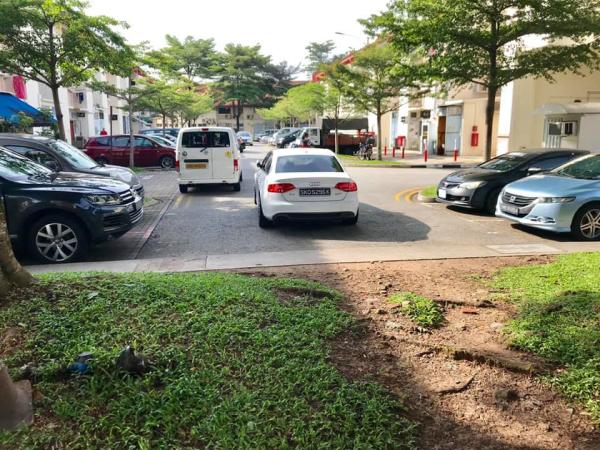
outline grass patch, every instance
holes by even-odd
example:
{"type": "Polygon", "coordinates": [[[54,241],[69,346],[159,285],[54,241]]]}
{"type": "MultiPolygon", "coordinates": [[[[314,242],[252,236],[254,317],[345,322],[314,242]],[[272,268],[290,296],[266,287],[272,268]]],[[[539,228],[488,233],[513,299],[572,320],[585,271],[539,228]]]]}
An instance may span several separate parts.
{"type": "Polygon", "coordinates": [[[502,289],[507,298],[515,302],[519,308],[519,315],[506,328],[515,347],[538,354],[566,368],[557,372],[548,379],[570,399],[582,402],[596,421],[600,423],[600,253],[560,256],[555,263],[541,266],[512,268],[502,270],[493,283],[495,288],[502,289]]]}
{"type": "MultiPolygon", "coordinates": [[[[380,161],[376,159],[370,160],[360,160],[357,156],[349,155],[338,155],[339,159],[344,163],[353,164],[367,165],[380,166],[406,166],[406,163],[400,161],[396,161],[386,160],[380,161]]],[[[372,157],[376,158],[376,154],[372,157]]]]}
{"type": "Polygon", "coordinates": [[[400,293],[392,296],[388,299],[393,303],[402,304],[404,313],[416,324],[423,327],[436,328],[440,326],[444,321],[443,313],[437,304],[431,300],[422,296],[412,293],[400,293]]]}
{"type": "Polygon", "coordinates": [[[420,191],[420,195],[423,197],[430,198],[437,198],[437,186],[430,186],[420,191]]]}
{"type": "Polygon", "coordinates": [[[36,421],[32,428],[16,433],[0,433],[0,448],[142,448],[219,448],[223,449],[302,448],[338,449],[355,448],[412,448],[414,425],[403,417],[403,405],[375,383],[350,382],[329,362],[327,341],[352,327],[354,318],[338,308],[339,294],[325,287],[304,281],[264,279],[228,274],[135,274],[119,275],[97,274],[55,274],[43,276],[42,283],[53,295],[33,295],[0,309],[0,333],[11,326],[25,329],[24,344],[5,356],[15,378],[21,366],[32,361],[35,367],[34,388],[44,397],[35,404],[36,421]],[[130,343],[153,361],[154,370],[142,378],[132,378],[115,370],[115,360],[122,347],[130,343]],[[91,375],[63,377],[61,371],[82,351],[94,352],[91,375]]]}

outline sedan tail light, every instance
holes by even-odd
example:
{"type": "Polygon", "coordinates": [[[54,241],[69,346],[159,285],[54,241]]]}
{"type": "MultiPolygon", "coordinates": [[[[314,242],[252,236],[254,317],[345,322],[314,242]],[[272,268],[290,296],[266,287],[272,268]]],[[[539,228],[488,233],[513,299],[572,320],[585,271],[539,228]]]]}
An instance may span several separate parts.
{"type": "Polygon", "coordinates": [[[355,182],[351,181],[352,182],[341,182],[336,184],[335,188],[342,191],[347,192],[355,192],[358,190],[358,186],[355,182]]]}
{"type": "Polygon", "coordinates": [[[274,184],[269,184],[268,187],[268,192],[273,193],[285,193],[295,189],[294,185],[290,183],[276,183],[274,184]]]}

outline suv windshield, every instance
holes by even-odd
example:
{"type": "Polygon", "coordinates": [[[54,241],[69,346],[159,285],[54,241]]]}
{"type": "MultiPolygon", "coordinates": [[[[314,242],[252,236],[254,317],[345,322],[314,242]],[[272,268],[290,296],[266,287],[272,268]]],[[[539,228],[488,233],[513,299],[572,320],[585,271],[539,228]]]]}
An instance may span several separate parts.
{"type": "Polygon", "coordinates": [[[583,179],[596,180],[600,179],[600,155],[588,155],[560,167],[551,172],[557,175],[574,178],[583,179]]]}
{"type": "Polygon", "coordinates": [[[63,141],[58,140],[47,143],[51,148],[64,159],[68,161],[74,168],[82,170],[88,170],[99,166],[93,159],[92,159],[78,149],[63,141]]]}
{"type": "Polygon", "coordinates": [[[291,156],[285,156],[277,158],[276,173],[289,173],[300,172],[304,173],[311,172],[343,172],[343,169],[336,158],[334,156],[320,155],[295,155],[291,156]]]}
{"type": "Polygon", "coordinates": [[[489,170],[493,170],[503,172],[509,171],[514,169],[523,163],[528,160],[527,155],[522,153],[509,153],[504,155],[499,156],[481,164],[477,167],[489,170]]]}
{"type": "Polygon", "coordinates": [[[25,181],[29,179],[36,178],[51,179],[53,171],[26,158],[11,152],[5,149],[0,149],[0,177],[4,178],[11,181],[25,181]]]}

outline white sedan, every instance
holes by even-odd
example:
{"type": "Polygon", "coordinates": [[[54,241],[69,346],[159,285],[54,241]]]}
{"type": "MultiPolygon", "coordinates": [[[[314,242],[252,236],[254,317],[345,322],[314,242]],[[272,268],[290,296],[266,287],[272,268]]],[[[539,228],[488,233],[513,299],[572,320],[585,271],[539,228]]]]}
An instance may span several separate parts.
{"type": "Polygon", "coordinates": [[[259,169],[255,176],[254,196],[259,215],[259,226],[263,228],[270,226],[273,222],[301,220],[327,220],[340,221],[351,226],[357,223],[359,214],[359,202],[357,192],[358,186],[345,171],[335,154],[329,150],[308,148],[306,149],[285,149],[269,152],[263,161],[256,163],[259,169]]]}

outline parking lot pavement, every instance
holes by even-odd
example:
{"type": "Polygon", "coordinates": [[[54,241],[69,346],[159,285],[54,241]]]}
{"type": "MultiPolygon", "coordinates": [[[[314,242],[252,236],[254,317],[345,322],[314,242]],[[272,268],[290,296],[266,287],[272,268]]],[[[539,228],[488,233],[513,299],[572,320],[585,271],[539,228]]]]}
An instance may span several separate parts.
{"type": "Polygon", "coordinates": [[[137,258],[142,248],[158,223],[161,215],[165,213],[178,190],[177,183],[177,173],[173,170],[157,170],[142,171],[139,176],[145,189],[145,197],[144,218],[136,227],[118,239],[109,241],[96,246],[92,247],[86,260],[91,262],[96,261],[128,260],[137,258]]]}

